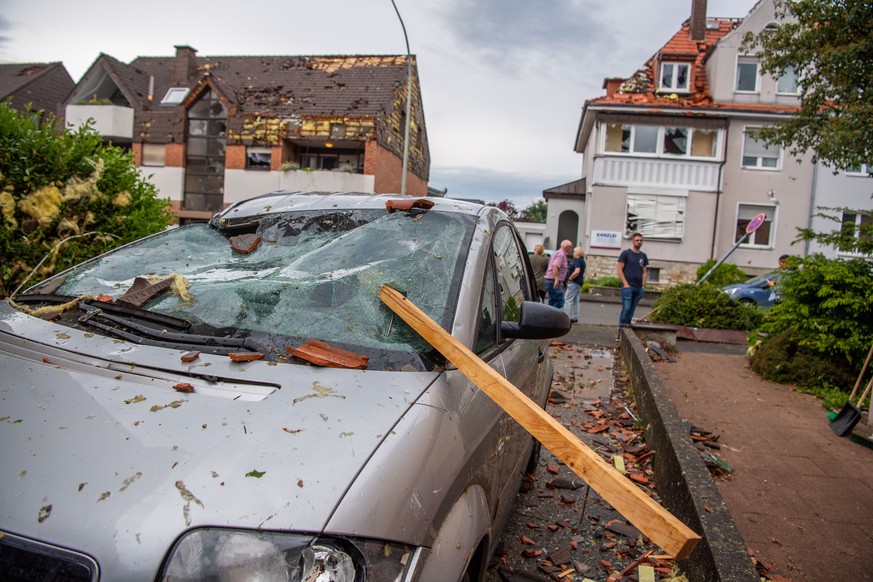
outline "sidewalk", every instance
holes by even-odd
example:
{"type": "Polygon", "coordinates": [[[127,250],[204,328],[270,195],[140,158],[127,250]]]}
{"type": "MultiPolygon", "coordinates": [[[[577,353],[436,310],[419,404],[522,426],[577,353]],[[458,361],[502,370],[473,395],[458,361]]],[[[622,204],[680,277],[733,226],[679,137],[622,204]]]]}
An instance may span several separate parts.
{"type": "Polygon", "coordinates": [[[835,580],[858,581],[873,580],[873,450],[833,434],[825,410],[816,398],[795,392],[792,387],[763,381],[747,367],[745,355],[717,353],[718,348],[680,342],[676,363],[656,363],[657,370],[680,416],[702,429],[720,435],[720,456],[735,468],[731,476],[716,483],[742,537],[759,562],[773,565],[791,582],[835,580]]]}

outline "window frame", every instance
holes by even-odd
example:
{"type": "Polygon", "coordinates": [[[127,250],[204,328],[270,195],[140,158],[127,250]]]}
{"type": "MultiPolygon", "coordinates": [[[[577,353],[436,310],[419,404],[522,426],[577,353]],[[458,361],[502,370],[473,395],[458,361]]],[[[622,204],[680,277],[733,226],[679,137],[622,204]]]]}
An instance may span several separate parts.
{"type": "Polygon", "coordinates": [[[746,94],[756,94],[760,93],[761,75],[760,62],[754,56],[746,55],[739,55],[736,61],[734,91],[737,93],[746,94]],[[753,89],[740,89],[740,67],[744,65],[754,65],[755,69],[754,77],[755,85],[753,89]]]}
{"type": "Polygon", "coordinates": [[[628,190],[625,202],[625,221],[624,236],[628,238],[635,232],[640,232],[646,240],[652,240],[660,242],[683,242],[688,218],[687,211],[688,191],[672,191],[665,189],[634,188],[628,190]],[[638,204],[645,203],[648,198],[655,204],[651,217],[641,217],[637,213],[634,223],[630,220],[632,200],[638,204]],[[667,206],[672,203],[676,205],[675,215],[682,219],[669,222],[657,220],[659,212],[666,212],[670,210],[667,206]],[[667,235],[659,234],[657,230],[659,224],[672,224],[674,234],[667,235]],[[644,219],[647,223],[641,223],[644,219]]]}
{"type": "Polygon", "coordinates": [[[160,105],[169,106],[175,106],[181,104],[186,99],[190,92],[190,89],[186,87],[170,87],[160,101],[160,105]]]}
{"type": "Polygon", "coordinates": [[[246,155],[245,170],[260,171],[269,171],[272,169],[273,155],[273,151],[271,147],[259,146],[246,146],[246,155]],[[267,165],[260,164],[256,165],[251,164],[252,154],[267,155],[269,156],[267,165]]]}
{"type": "MultiPolygon", "coordinates": [[[[851,234],[856,242],[861,242],[861,226],[873,223],[873,211],[867,212],[844,212],[841,213],[840,232],[847,235],[848,224],[852,224],[853,231],[851,234]],[[852,220],[847,220],[848,215],[852,215],[852,220]]],[[[838,255],[848,257],[866,257],[865,253],[844,251],[838,249],[838,255]]]]}
{"type": "MultiPolygon", "coordinates": [[[[600,151],[605,155],[633,156],[655,158],[696,160],[705,161],[716,161],[720,159],[724,131],[720,128],[706,128],[677,125],[668,126],[660,125],[656,126],[643,124],[609,123],[604,123],[605,130],[602,130],[600,151]],[[637,146],[637,127],[657,128],[657,134],[655,140],[656,147],[654,152],[640,151],[634,150],[637,146]],[[694,147],[694,137],[697,132],[707,133],[715,131],[712,156],[701,156],[692,154],[694,147]],[[666,152],[667,134],[669,130],[684,130],[686,142],[685,153],[679,154],[666,152]],[[627,140],[627,151],[621,150],[607,150],[608,137],[610,128],[618,126],[623,136],[625,131],[630,131],[627,140]]],[[[619,142],[622,149],[626,140],[623,139],[619,142]]]]}
{"type": "Polygon", "coordinates": [[[781,95],[796,96],[800,94],[800,90],[799,77],[793,66],[789,66],[776,80],[776,94],[781,95]],[[788,91],[780,89],[781,84],[785,78],[789,78],[789,69],[790,71],[790,77],[793,77],[794,91],[788,91]]]}
{"type": "Polygon", "coordinates": [[[691,75],[692,69],[690,63],[678,61],[663,61],[660,66],[660,72],[658,81],[659,87],[659,92],[676,93],[686,93],[690,92],[691,82],[691,75]],[[670,80],[674,86],[668,87],[664,85],[665,67],[671,67],[670,80]],[[681,87],[677,85],[677,81],[680,75],[679,72],[680,67],[685,69],[685,85],[681,87]]]}
{"type": "Polygon", "coordinates": [[[144,167],[166,167],[166,145],[164,144],[147,143],[143,142],[141,148],[140,165],[144,167]],[[158,151],[160,149],[160,153],[157,156],[158,151]],[[148,149],[151,153],[147,154],[148,149]]]}
{"type": "Polygon", "coordinates": [[[735,227],[734,242],[739,241],[751,219],[763,210],[767,217],[761,226],[768,225],[768,228],[764,231],[768,233],[768,239],[766,243],[760,243],[756,240],[762,229],[760,227],[749,236],[748,240],[740,245],[741,248],[760,250],[771,250],[775,248],[776,228],[776,215],[778,211],[778,206],[774,204],[764,204],[752,202],[738,202],[736,207],[735,220],[735,227]],[[750,218],[740,218],[742,209],[749,209],[754,215],[750,218]],[[740,225],[743,220],[744,224],[740,225]]]}
{"type": "Polygon", "coordinates": [[[871,177],[873,174],[873,163],[865,163],[856,168],[849,168],[845,170],[845,174],[849,176],[856,177],[871,177]]]}
{"type": "MultiPolygon", "coordinates": [[[[746,126],[743,131],[743,146],[740,158],[740,164],[742,169],[768,171],[781,171],[782,167],[783,153],[783,148],[778,145],[778,152],[775,158],[776,162],[775,166],[767,166],[762,164],[763,159],[772,159],[773,158],[761,156],[755,156],[756,161],[755,165],[746,165],[746,157],[752,157],[745,154],[750,141],[762,144],[761,142],[750,135],[748,130],[758,128],[761,126],[746,126]]],[[[775,146],[761,146],[768,150],[775,146]]]]}

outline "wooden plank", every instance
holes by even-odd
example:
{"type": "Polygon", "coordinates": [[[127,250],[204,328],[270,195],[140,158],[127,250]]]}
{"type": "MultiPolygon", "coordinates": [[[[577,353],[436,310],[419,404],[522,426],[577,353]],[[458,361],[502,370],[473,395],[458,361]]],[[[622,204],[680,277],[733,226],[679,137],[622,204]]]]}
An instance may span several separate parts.
{"type": "Polygon", "coordinates": [[[410,301],[389,286],[383,284],[380,295],[382,301],[454,365],[516,421],[593,488],[611,505],[662,549],[677,559],[686,559],[701,538],[669,512],[650,498],[550,415],[453,337],[410,301]]]}

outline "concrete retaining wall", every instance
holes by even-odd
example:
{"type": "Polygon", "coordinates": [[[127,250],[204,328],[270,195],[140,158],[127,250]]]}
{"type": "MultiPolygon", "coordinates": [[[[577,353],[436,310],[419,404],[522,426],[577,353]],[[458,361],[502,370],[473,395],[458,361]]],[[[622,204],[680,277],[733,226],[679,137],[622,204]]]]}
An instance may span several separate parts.
{"type": "Polygon", "coordinates": [[[687,560],[680,562],[680,566],[691,582],[723,581],[728,582],[760,582],[743,540],[708,470],[703,462],[665,389],[663,384],[642,343],[634,333],[624,327],[621,343],[621,353],[634,389],[634,396],[642,418],[646,424],[646,438],[649,448],[655,451],[655,475],[657,490],[663,505],[679,519],[703,537],[687,560]]]}

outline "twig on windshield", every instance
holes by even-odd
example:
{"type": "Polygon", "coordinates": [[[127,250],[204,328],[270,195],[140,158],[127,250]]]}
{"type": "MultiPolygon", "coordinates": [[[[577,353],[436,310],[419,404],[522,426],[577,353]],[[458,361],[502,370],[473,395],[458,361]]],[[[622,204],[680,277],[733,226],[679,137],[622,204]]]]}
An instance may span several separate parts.
{"type": "Polygon", "coordinates": [[[68,236],[57,243],[52,248],[38,263],[23,281],[18,286],[10,296],[16,296],[20,290],[24,285],[36,272],[50,256],[56,254],[60,246],[69,241],[76,238],[80,238],[93,235],[100,235],[109,236],[115,238],[119,238],[115,235],[98,231],[93,231],[80,234],[68,236]]]}

